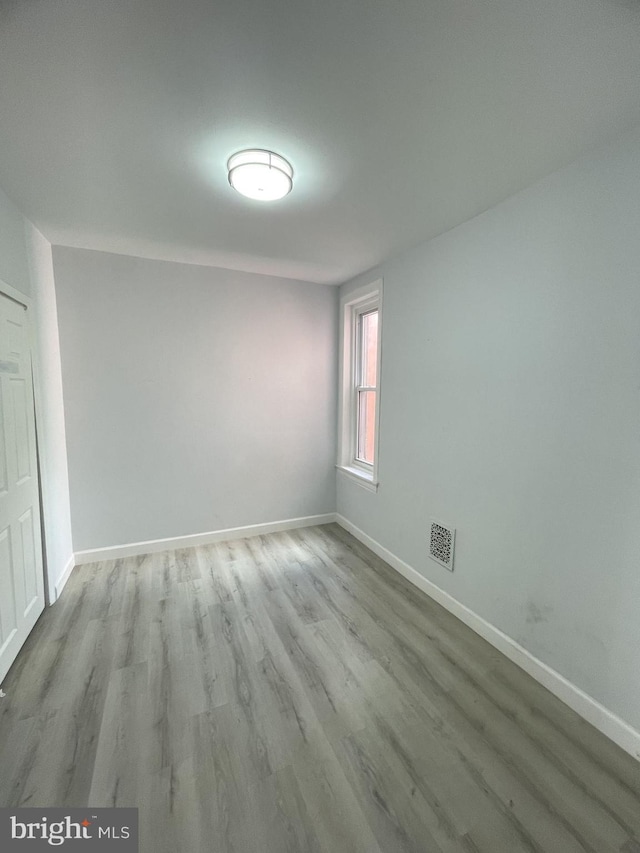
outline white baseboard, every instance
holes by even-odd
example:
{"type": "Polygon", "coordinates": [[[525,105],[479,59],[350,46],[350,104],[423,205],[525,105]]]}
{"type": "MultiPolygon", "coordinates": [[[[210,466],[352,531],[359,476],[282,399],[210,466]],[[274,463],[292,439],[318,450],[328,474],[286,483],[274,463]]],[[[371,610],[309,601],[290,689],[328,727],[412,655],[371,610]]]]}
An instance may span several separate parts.
{"type": "Polygon", "coordinates": [[[238,539],[293,529],[336,522],[336,513],[324,514],[278,521],[170,538],[146,541],[82,551],[75,554],[76,566],[104,560],[110,560],[208,544],[227,540],[238,539]]]}
{"type": "Polygon", "coordinates": [[[55,582],[54,589],[54,593],[55,597],[51,603],[59,598],[76,564],[75,556],[72,554],[63,570],[61,572],[55,582]]]}
{"type": "Polygon", "coordinates": [[[635,758],[640,760],[640,733],[623,720],[549,666],[534,656],[513,639],[488,622],[440,588],[338,513],[335,520],[345,529],[422,591],[440,604],[535,679],[578,714],[635,758]]]}

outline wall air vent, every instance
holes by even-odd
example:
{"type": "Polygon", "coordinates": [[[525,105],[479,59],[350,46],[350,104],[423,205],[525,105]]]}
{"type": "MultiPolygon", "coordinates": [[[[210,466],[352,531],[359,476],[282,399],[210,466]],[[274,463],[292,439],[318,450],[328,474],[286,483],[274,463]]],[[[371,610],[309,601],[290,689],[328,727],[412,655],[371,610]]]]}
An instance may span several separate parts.
{"type": "Polygon", "coordinates": [[[453,571],[454,550],[455,536],[455,528],[452,528],[438,521],[432,520],[430,527],[430,536],[429,557],[443,566],[450,571],[453,571]]]}

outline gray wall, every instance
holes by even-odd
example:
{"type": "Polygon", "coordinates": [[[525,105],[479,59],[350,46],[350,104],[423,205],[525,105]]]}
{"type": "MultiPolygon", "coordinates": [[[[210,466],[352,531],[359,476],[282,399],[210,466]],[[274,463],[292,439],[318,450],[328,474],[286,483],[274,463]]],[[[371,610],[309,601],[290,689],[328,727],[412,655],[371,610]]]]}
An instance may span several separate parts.
{"type": "Polygon", "coordinates": [[[45,530],[45,551],[49,592],[52,599],[55,593],[55,585],[73,556],[70,516],[64,417],[55,291],[50,245],[35,227],[28,221],[0,190],[0,279],[32,298],[32,322],[35,340],[34,365],[39,453],[41,469],[43,514],[45,530]]]}
{"type": "Polygon", "coordinates": [[[380,492],[372,494],[338,474],[338,511],[362,530],[634,726],[640,729],[640,521],[640,131],[606,150],[573,164],[471,221],[348,284],[342,292],[383,275],[384,281],[379,469],[380,492]],[[427,525],[433,515],[457,528],[455,573],[451,574],[427,558],[427,525]]]}
{"type": "Polygon", "coordinates": [[[139,259],[91,251],[54,247],[54,264],[58,301],[67,428],[73,534],[76,551],[204,532],[335,511],[335,463],[337,288],[210,268],[139,259]]]}

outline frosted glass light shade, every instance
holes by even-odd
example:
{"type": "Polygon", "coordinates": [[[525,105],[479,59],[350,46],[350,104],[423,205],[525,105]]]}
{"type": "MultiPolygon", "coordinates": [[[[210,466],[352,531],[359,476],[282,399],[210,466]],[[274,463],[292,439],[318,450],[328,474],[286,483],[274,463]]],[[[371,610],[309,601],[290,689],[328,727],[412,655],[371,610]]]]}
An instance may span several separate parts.
{"type": "Polygon", "coordinates": [[[284,197],[291,191],[293,183],[293,170],[290,164],[282,157],[270,151],[258,149],[242,150],[233,155],[227,163],[229,182],[232,187],[243,195],[252,199],[264,201],[273,201],[284,197]]]}

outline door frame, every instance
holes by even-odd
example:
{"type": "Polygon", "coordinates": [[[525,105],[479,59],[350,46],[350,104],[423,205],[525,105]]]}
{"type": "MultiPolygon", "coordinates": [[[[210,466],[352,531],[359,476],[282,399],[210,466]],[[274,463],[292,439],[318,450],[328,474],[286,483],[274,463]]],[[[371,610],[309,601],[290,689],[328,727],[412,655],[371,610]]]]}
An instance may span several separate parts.
{"type": "Polygon", "coordinates": [[[28,327],[28,337],[31,359],[32,385],[36,447],[36,458],[38,485],[38,500],[40,512],[40,536],[42,556],[42,568],[44,588],[45,607],[49,607],[52,603],[50,595],[47,566],[47,557],[42,486],[40,450],[40,442],[37,399],[39,383],[35,358],[37,343],[33,321],[33,299],[9,284],[0,277],[0,293],[25,308],[28,313],[29,320],[28,327]]]}

